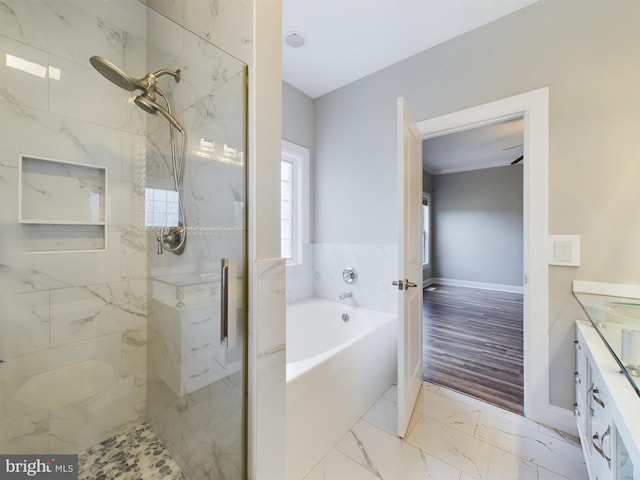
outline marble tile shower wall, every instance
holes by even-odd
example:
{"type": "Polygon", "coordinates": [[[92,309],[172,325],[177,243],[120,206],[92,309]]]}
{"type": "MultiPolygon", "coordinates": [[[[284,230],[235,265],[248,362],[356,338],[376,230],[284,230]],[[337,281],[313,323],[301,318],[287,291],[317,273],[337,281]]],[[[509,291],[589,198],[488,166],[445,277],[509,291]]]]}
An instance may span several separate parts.
{"type": "MultiPolygon", "coordinates": [[[[100,53],[136,76],[144,74],[146,67],[146,8],[137,1],[109,2],[109,10],[104,2],[3,0],[0,4],[0,190],[2,235],[0,255],[3,294],[0,327],[0,396],[0,450],[4,453],[76,452],[118,432],[123,425],[144,419],[146,392],[146,236],[136,221],[133,206],[138,200],[134,176],[139,158],[145,157],[145,114],[125,103],[122,91],[101,77],[88,63],[89,56],[100,53]],[[104,167],[108,170],[107,250],[83,252],[21,253],[21,236],[29,235],[29,225],[18,224],[18,153],[104,167]],[[7,66],[11,57],[33,68],[32,73],[7,66]]],[[[44,201],[51,192],[40,191],[44,201]]],[[[64,250],[64,237],[59,242],[64,250]]]]}
{"type": "MultiPolygon", "coordinates": [[[[233,145],[242,143],[228,133],[244,122],[236,108],[221,99],[243,83],[238,62],[226,63],[192,35],[183,35],[159,15],[147,17],[145,6],[135,0],[105,2],[4,0],[0,5],[0,123],[0,223],[3,233],[0,245],[0,285],[3,295],[0,307],[0,405],[0,452],[75,452],[113,434],[124,425],[144,418],[146,397],[147,267],[173,270],[169,255],[147,257],[147,242],[154,246],[154,238],[145,234],[140,221],[142,200],[138,177],[149,149],[148,179],[160,186],[168,163],[165,124],[126,103],[124,93],[97,74],[86,61],[93,54],[103,55],[135,76],[141,76],[153,66],[184,69],[185,75],[179,89],[167,88],[173,101],[182,107],[177,115],[190,131],[190,152],[201,138],[220,138],[233,145]],[[20,234],[25,227],[18,224],[18,153],[106,167],[108,171],[108,249],[98,252],[39,254],[21,254],[20,234]],[[6,54],[45,68],[44,79],[6,66],[6,54]],[[47,76],[49,66],[60,70],[60,79],[47,76]],[[147,122],[151,141],[147,143],[147,122]]],[[[186,215],[197,224],[236,225],[238,217],[233,213],[242,203],[233,180],[211,189],[208,183],[230,175],[204,171],[195,160],[185,174],[189,179],[186,196],[218,200],[211,192],[223,192],[233,207],[220,213],[193,205],[186,215]]],[[[182,15],[211,25],[191,25],[195,31],[229,19],[240,57],[250,61],[251,42],[245,36],[235,39],[245,26],[251,32],[251,6],[234,0],[218,4],[219,16],[208,16],[192,2],[165,2],[166,5],[184,4],[182,15]]],[[[191,235],[187,266],[205,269],[216,264],[222,250],[238,251],[239,233],[232,229],[208,240],[199,234],[191,235]]],[[[217,166],[238,176],[241,169],[231,163],[217,166]]],[[[230,462],[237,471],[239,460],[234,457],[230,462]]]]}
{"type": "Polygon", "coordinates": [[[253,9],[251,3],[245,0],[142,0],[152,8],[224,50],[247,64],[252,64],[253,40],[252,26],[253,22],[253,9]]]}

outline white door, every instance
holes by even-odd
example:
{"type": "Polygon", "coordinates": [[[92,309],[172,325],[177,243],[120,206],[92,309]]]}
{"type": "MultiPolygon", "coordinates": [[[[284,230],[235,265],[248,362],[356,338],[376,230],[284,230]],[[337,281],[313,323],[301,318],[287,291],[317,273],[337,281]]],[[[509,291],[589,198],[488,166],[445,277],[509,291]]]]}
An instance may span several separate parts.
{"type": "Polygon", "coordinates": [[[422,139],[402,97],[397,99],[398,186],[399,228],[398,242],[399,246],[399,279],[392,283],[398,287],[398,310],[399,318],[398,341],[398,436],[405,437],[413,408],[420,389],[423,374],[422,341],[422,267],[421,258],[422,152],[422,139]]]}

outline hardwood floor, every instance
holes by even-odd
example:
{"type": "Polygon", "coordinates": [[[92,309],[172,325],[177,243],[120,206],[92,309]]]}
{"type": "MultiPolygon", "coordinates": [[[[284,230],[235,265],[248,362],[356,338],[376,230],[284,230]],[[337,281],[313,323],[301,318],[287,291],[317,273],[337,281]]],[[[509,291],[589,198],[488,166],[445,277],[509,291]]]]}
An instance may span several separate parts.
{"type": "Polygon", "coordinates": [[[424,379],[476,397],[517,413],[523,413],[523,298],[521,294],[439,285],[432,285],[425,289],[423,307],[424,379]]]}

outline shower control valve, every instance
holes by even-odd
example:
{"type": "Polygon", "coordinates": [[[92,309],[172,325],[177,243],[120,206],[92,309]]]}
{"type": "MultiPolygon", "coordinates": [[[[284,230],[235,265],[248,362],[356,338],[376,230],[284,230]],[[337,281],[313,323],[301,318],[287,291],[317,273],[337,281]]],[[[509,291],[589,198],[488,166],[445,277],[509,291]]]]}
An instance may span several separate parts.
{"type": "Polygon", "coordinates": [[[162,254],[165,248],[169,251],[178,255],[181,254],[184,248],[185,238],[185,228],[181,226],[173,227],[169,228],[166,234],[163,228],[161,235],[157,237],[158,245],[158,254],[162,254]]]}
{"type": "Polygon", "coordinates": [[[342,273],[343,279],[346,283],[351,284],[356,282],[358,278],[358,274],[354,267],[348,267],[344,269],[342,273]]]}

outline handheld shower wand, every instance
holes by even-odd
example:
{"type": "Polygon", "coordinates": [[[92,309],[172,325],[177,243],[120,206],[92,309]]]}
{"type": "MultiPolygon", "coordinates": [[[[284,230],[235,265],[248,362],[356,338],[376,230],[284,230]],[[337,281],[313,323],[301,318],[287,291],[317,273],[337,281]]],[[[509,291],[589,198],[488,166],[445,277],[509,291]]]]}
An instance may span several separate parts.
{"type": "Polygon", "coordinates": [[[177,84],[181,78],[181,70],[161,69],[155,72],[149,72],[142,78],[138,79],[133,77],[119,67],[103,57],[95,55],[88,59],[95,69],[111,82],[125,90],[133,92],[137,90],[143,91],[134,98],[134,103],[140,108],[146,112],[153,115],[161,114],[170,123],[170,138],[172,162],[172,170],[175,190],[178,195],[178,202],[179,218],[177,226],[167,226],[165,221],[161,227],[160,234],[157,238],[158,244],[158,254],[162,254],[165,249],[177,255],[183,254],[186,243],[186,222],[183,209],[181,188],[184,165],[186,154],[187,135],[185,130],[171,112],[171,105],[165,94],[157,86],[158,79],[165,75],[172,76],[177,84]],[[180,151],[176,147],[174,137],[174,129],[181,133],[182,143],[180,151]],[[156,99],[156,94],[163,98],[167,106],[166,108],[159,104],[156,99]],[[180,159],[176,160],[179,155],[180,159]]]}

